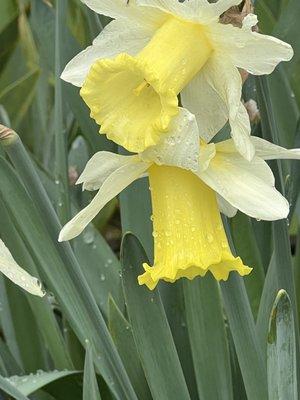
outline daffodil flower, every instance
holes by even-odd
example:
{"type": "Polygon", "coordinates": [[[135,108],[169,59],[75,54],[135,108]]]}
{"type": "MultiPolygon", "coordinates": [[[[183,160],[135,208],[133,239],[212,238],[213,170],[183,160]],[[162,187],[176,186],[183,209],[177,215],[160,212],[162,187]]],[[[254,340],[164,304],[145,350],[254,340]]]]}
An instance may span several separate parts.
{"type": "Polygon", "coordinates": [[[42,297],[45,295],[45,291],[42,288],[40,283],[37,278],[33,277],[29,274],[17,264],[9,250],[0,238],[0,272],[2,273],[14,283],[30,293],[37,296],[42,297]]]}
{"type": "Polygon", "coordinates": [[[289,203],[276,189],[273,174],[264,159],[285,158],[300,158],[300,150],[287,150],[256,137],[251,137],[251,141],[257,153],[251,162],[242,157],[236,150],[232,139],[216,144],[199,143],[199,132],[195,117],[183,108],[179,114],[170,125],[170,132],[159,145],[151,147],[137,155],[119,155],[103,151],[96,153],[87,164],[77,183],[82,183],[85,190],[99,190],[89,205],[75,216],[61,231],[59,241],[69,240],[80,234],[106,203],[117,195],[132,182],[148,172],[150,181],[153,215],[153,234],[155,242],[155,255],[154,266],[144,265],[145,273],[139,277],[139,284],[145,284],[152,290],[161,279],[172,282],[182,277],[191,278],[204,275],[210,270],[217,280],[226,280],[230,271],[237,271],[241,276],[251,273],[251,268],[244,266],[240,258],[232,256],[222,223],[219,209],[227,215],[232,216],[239,210],[254,218],[265,220],[276,220],[288,217],[289,203]]]}
{"type": "Polygon", "coordinates": [[[233,139],[238,150],[246,159],[251,160],[254,155],[254,146],[249,136],[251,132],[249,118],[241,99],[242,80],[238,68],[242,68],[253,74],[259,75],[271,73],[279,62],[290,60],[293,54],[291,46],[273,37],[260,34],[252,31],[252,27],[257,24],[257,17],[251,13],[244,19],[242,29],[229,24],[222,24],[219,17],[232,6],[240,4],[241,0],[220,0],[211,4],[206,0],[188,0],[181,2],[174,0],[83,0],[84,3],[96,12],[115,18],[100,34],[94,41],[92,45],[71,60],[62,74],[63,79],[78,86],[82,86],[81,95],[91,110],[91,115],[101,127],[99,131],[131,152],[140,152],[158,143],[163,133],[168,133],[171,121],[179,112],[178,97],[180,93],[182,105],[196,115],[201,136],[207,143],[229,120],[233,139]]]}

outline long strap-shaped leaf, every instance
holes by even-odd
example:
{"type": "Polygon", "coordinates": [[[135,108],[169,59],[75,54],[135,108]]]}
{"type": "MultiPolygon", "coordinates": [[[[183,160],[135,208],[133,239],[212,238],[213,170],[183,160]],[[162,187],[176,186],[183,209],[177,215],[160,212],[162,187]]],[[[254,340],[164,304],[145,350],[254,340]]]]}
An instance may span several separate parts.
{"type": "Polygon", "coordinates": [[[296,350],[295,333],[293,313],[290,298],[284,290],[280,290],[276,298],[273,306],[269,323],[268,346],[268,378],[269,400],[279,400],[283,399],[298,400],[297,385],[296,358],[296,350]]]}
{"type": "Polygon", "coordinates": [[[9,380],[10,379],[6,379],[1,376],[0,377],[0,389],[17,400],[29,400],[29,398],[25,396],[16,388],[14,386],[9,380]]]}
{"type": "MultiPolygon", "coordinates": [[[[299,323],[298,318],[296,298],[294,278],[291,255],[291,249],[287,221],[283,220],[273,222],[273,240],[276,271],[278,282],[281,288],[286,290],[290,297],[294,312],[295,320],[296,332],[299,332],[299,323]]],[[[269,140],[278,144],[279,138],[278,130],[273,109],[268,82],[266,77],[258,77],[257,82],[258,96],[262,118],[262,130],[264,138],[269,140]]],[[[276,182],[281,191],[284,192],[282,173],[279,162],[275,162],[271,165],[276,178],[276,182]]],[[[298,371],[300,377],[300,368],[298,371]]],[[[299,353],[299,348],[297,350],[299,353]]]]}
{"type": "Polygon", "coordinates": [[[261,353],[261,349],[258,342],[255,329],[254,321],[246,291],[244,284],[241,278],[232,272],[227,282],[221,283],[222,294],[229,323],[236,350],[237,355],[243,378],[248,400],[267,399],[267,380],[265,364],[261,353]]]}
{"type": "MultiPolygon", "coordinates": [[[[248,400],[267,399],[267,375],[265,361],[261,351],[262,350],[256,333],[254,320],[249,300],[243,279],[235,273],[231,273],[227,282],[221,282],[221,288],[222,294],[232,336],[234,343],[239,364],[243,378],[248,400]]],[[[235,252],[227,221],[224,218],[224,226],[226,230],[229,242],[233,252],[235,252]]]]}
{"type": "Polygon", "coordinates": [[[83,392],[83,400],[101,400],[101,398],[94,368],[94,364],[93,359],[92,350],[89,345],[88,347],[87,345],[86,351],[85,364],[84,369],[83,392]]]}
{"type": "Polygon", "coordinates": [[[184,294],[186,307],[187,323],[192,352],[199,397],[201,399],[228,400],[232,400],[233,396],[229,353],[219,290],[217,282],[210,274],[204,278],[196,279],[192,282],[184,281],[184,294]]]}
{"type": "MultiPolygon", "coordinates": [[[[32,311],[36,318],[37,325],[54,363],[55,368],[60,369],[72,369],[71,359],[64,342],[63,337],[58,325],[50,303],[46,295],[43,299],[36,298],[30,294],[25,293],[32,311]]],[[[6,243],[10,244],[13,243],[13,249],[16,260],[22,261],[22,266],[33,276],[38,277],[37,269],[23,242],[9,217],[7,210],[0,200],[0,218],[1,222],[0,233],[6,243]]],[[[14,302],[14,298],[11,300],[14,302]]]]}
{"type": "Polygon", "coordinates": [[[57,217],[29,159],[18,139],[16,147],[10,148],[9,152],[23,178],[23,182],[27,187],[32,196],[31,200],[11,168],[4,159],[0,158],[0,196],[12,215],[13,220],[32,256],[41,269],[42,276],[46,279],[49,286],[56,295],[74,330],[83,344],[87,338],[94,347],[94,353],[101,356],[95,358],[95,362],[107,383],[118,399],[137,399],[122,363],[107,329],[106,325],[71,249],[70,244],[57,244],[56,239],[60,228],[57,217]],[[39,209],[47,222],[49,231],[52,235],[52,242],[36,210],[39,209]]]}
{"type": "Polygon", "coordinates": [[[154,400],[188,400],[190,398],[182,370],[165,313],[158,290],[151,292],[145,287],[139,287],[137,281],[138,274],[142,272],[142,263],[147,261],[147,257],[144,250],[135,236],[130,233],[124,236],[122,247],[122,271],[125,295],[131,324],[135,341],[152,395],[154,400]]]}
{"type": "Polygon", "coordinates": [[[152,398],[139,358],[133,336],[132,329],[129,323],[125,318],[117,306],[112,297],[109,297],[109,314],[108,318],[109,322],[109,329],[115,344],[123,362],[129,377],[139,399],[147,400],[151,400],[152,398]]]}

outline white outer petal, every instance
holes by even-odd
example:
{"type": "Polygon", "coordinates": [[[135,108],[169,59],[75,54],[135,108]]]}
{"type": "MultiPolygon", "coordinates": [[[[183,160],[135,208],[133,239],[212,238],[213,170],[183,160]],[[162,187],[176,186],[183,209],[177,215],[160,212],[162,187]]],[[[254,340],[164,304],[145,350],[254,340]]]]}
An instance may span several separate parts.
{"type": "Polygon", "coordinates": [[[200,148],[199,161],[199,166],[198,170],[203,171],[204,171],[208,168],[211,161],[216,155],[216,145],[213,143],[209,143],[211,144],[206,144],[201,146],[200,148]]]}
{"type": "Polygon", "coordinates": [[[219,16],[225,12],[230,8],[234,6],[238,5],[243,1],[241,0],[219,0],[215,3],[211,4],[212,9],[214,9],[215,14],[219,16]]]}
{"type": "Polygon", "coordinates": [[[155,25],[161,16],[161,12],[159,10],[151,9],[144,9],[138,6],[136,0],[129,0],[127,3],[127,0],[80,0],[84,3],[91,9],[99,14],[105,15],[115,19],[120,18],[125,18],[132,21],[128,23],[135,22],[140,23],[144,25],[150,24],[151,25],[155,25]]]}
{"type": "Polygon", "coordinates": [[[216,14],[212,7],[203,0],[201,0],[201,4],[196,0],[181,2],[174,0],[137,0],[137,5],[145,7],[148,9],[153,8],[159,10],[166,15],[171,14],[182,18],[188,20],[201,23],[208,23],[212,20],[216,20],[218,16],[214,15],[216,14]]]}
{"type": "Polygon", "coordinates": [[[130,13],[132,13],[136,11],[135,1],[129,1],[128,5],[126,0],[80,0],[84,3],[91,9],[99,14],[105,15],[111,17],[111,18],[130,17],[130,13]]]}
{"type": "Polygon", "coordinates": [[[178,15],[184,16],[187,11],[188,13],[188,6],[184,3],[180,3],[179,1],[169,0],[137,0],[137,4],[138,6],[151,7],[156,8],[163,11],[163,12],[178,15]]]}
{"type": "Polygon", "coordinates": [[[226,103],[221,97],[214,85],[211,85],[208,77],[211,73],[211,65],[214,60],[209,60],[203,68],[183,90],[181,93],[181,99],[183,106],[187,108],[196,116],[199,129],[200,137],[209,142],[227,122],[229,117],[226,103]]]}
{"type": "Polygon", "coordinates": [[[131,183],[137,179],[148,169],[150,164],[140,161],[136,161],[136,163],[128,165],[127,163],[113,172],[103,183],[95,197],[88,206],[81,211],[70,221],[62,229],[59,236],[59,241],[63,241],[70,240],[79,235],[105,205],[117,195],[131,183]]]}
{"type": "Polygon", "coordinates": [[[40,284],[37,278],[33,277],[24,270],[17,264],[9,250],[5,245],[3,241],[0,238],[0,271],[13,282],[28,292],[39,297],[44,297],[45,293],[42,289],[40,284]]]}
{"type": "Polygon", "coordinates": [[[237,154],[231,153],[217,153],[217,156],[210,163],[209,168],[205,171],[196,173],[200,178],[234,207],[254,218],[265,220],[276,220],[286,218],[289,211],[289,205],[287,201],[274,187],[274,178],[272,172],[267,164],[261,159],[256,157],[250,162],[249,162],[237,154]]]}
{"type": "Polygon", "coordinates": [[[103,184],[108,177],[120,168],[124,168],[126,166],[135,165],[139,160],[138,155],[131,156],[121,155],[105,151],[101,151],[94,154],[91,158],[86,165],[84,170],[78,179],[76,184],[83,184],[83,190],[98,190],[103,184]]]}
{"type": "Polygon", "coordinates": [[[293,56],[293,50],[290,45],[274,37],[253,32],[249,29],[235,27],[229,24],[226,25],[218,23],[214,23],[210,25],[210,32],[209,36],[213,43],[215,48],[223,51],[223,54],[230,58],[233,64],[237,67],[242,68],[255,75],[270,74],[281,61],[289,61],[293,56]]]}
{"type": "Polygon", "coordinates": [[[256,154],[259,158],[260,157],[265,160],[280,159],[296,159],[300,160],[300,149],[286,149],[284,148],[269,142],[261,138],[252,136],[251,140],[255,148],[256,154]]]}
{"type": "Polygon", "coordinates": [[[251,138],[251,127],[248,113],[241,101],[240,103],[240,107],[235,119],[229,119],[230,124],[231,128],[231,135],[234,141],[236,148],[243,157],[250,161],[252,160],[255,154],[255,149],[252,143],[251,138]]]}
{"type": "Polygon", "coordinates": [[[162,137],[161,141],[158,144],[147,149],[140,155],[142,160],[150,162],[154,162],[159,165],[166,165],[175,166],[194,171],[198,169],[199,157],[199,132],[195,116],[185,109],[181,108],[178,115],[172,120],[168,134],[168,135],[162,137]]]}
{"type": "Polygon", "coordinates": [[[230,218],[233,218],[237,213],[238,209],[234,207],[221,196],[218,193],[217,196],[217,200],[220,211],[226,216],[230,218]]]}
{"type": "Polygon", "coordinates": [[[231,126],[232,134],[239,151],[246,159],[251,160],[254,154],[254,148],[250,140],[251,127],[248,115],[244,107],[241,102],[242,80],[239,72],[236,67],[232,64],[231,60],[218,51],[215,51],[199,74],[193,80],[181,93],[181,97],[183,105],[196,115],[199,128],[200,136],[208,142],[212,139],[225,124],[228,119],[231,126]]]}
{"type": "Polygon", "coordinates": [[[123,52],[127,53],[134,56],[149,42],[155,30],[149,27],[136,24],[134,22],[123,19],[119,19],[108,24],[93,42],[93,45],[88,47],[73,58],[67,65],[62,73],[61,78],[66,81],[71,83],[76,86],[82,86],[89,71],[93,63],[98,59],[111,58],[123,52]]]}

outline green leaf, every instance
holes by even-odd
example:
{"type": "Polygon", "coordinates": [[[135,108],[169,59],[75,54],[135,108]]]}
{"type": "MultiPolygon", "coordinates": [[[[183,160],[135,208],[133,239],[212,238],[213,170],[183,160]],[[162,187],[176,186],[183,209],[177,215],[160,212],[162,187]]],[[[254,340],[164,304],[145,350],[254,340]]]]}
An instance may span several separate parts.
{"type": "Polygon", "coordinates": [[[124,301],[120,273],[121,268],[119,261],[101,235],[90,225],[82,235],[74,240],[74,250],[78,260],[98,304],[107,317],[108,311],[108,300],[110,294],[119,306],[121,310],[124,310],[124,301]]]}
{"type": "Polygon", "coordinates": [[[297,400],[298,396],[297,388],[296,347],[293,312],[290,299],[288,295],[284,290],[280,290],[275,300],[271,314],[269,324],[267,360],[268,368],[268,378],[269,400],[278,400],[282,399],[297,400]]]}
{"type": "Polygon", "coordinates": [[[236,216],[230,220],[233,243],[237,253],[242,259],[244,264],[254,269],[253,270],[250,275],[246,276],[244,280],[253,313],[255,318],[257,315],[264,283],[265,275],[260,253],[255,236],[254,235],[252,224],[250,218],[244,214],[239,212],[236,216]]]}
{"type": "Polygon", "coordinates": [[[4,31],[0,33],[0,70],[1,76],[5,69],[7,64],[10,59],[13,52],[17,44],[19,31],[18,33],[18,26],[16,18],[15,20],[14,20],[10,23],[4,31]]]}
{"type": "Polygon", "coordinates": [[[109,303],[109,329],[118,351],[123,362],[131,382],[136,392],[139,399],[148,400],[152,399],[149,389],[139,358],[133,336],[132,329],[130,325],[121,312],[112,298],[110,296],[109,303]]]}
{"type": "Polygon", "coordinates": [[[273,34],[283,40],[291,44],[294,49],[295,53],[294,59],[292,63],[298,62],[300,55],[299,51],[300,51],[299,31],[298,22],[300,15],[300,4],[298,0],[290,0],[285,8],[281,14],[279,20],[274,29],[273,34]]]}
{"type": "Polygon", "coordinates": [[[4,391],[6,393],[11,396],[16,400],[30,400],[29,398],[25,396],[17,389],[16,389],[10,381],[9,378],[3,378],[1,375],[0,378],[0,389],[4,391]]]}
{"type": "MultiPolygon", "coordinates": [[[[99,150],[103,150],[112,151],[116,149],[116,145],[104,136],[99,134],[99,126],[91,119],[89,110],[79,95],[79,89],[67,83],[62,82],[63,88],[64,96],[71,110],[81,129],[82,133],[90,145],[90,149],[93,153],[99,150]]],[[[35,35],[37,45],[38,45],[43,64],[52,71],[54,71],[54,64],[55,54],[53,42],[54,32],[54,12],[46,3],[35,0],[31,0],[33,11],[32,9],[33,28],[35,35]]],[[[64,29],[64,39],[60,42],[62,54],[61,65],[64,66],[75,54],[79,53],[82,49],[67,29],[64,29]]]]}
{"type": "Polygon", "coordinates": [[[64,224],[71,218],[69,187],[68,166],[67,149],[67,132],[64,125],[63,108],[63,101],[62,82],[60,78],[62,71],[63,44],[64,40],[65,25],[67,2],[64,0],[56,2],[55,17],[55,88],[54,111],[54,175],[57,183],[58,195],[57,213],[62,224],[64,224]]]}
{"type": "MultiPolygon", "coordinates": [[[[47,368],[46,361],[46,350],[43,344],[38,328],[37,322],[24,293],[15,285],[7,280],[4,282],[6,290],[5,291],[7,298],[6,304],[8,308],[5,310],[6,318],[10,313],[10,322],[11,324],[9,328],[13,327],[15,333],[14,338],[16,342],[22,365],[25,373],[33,372],[40,368],[47,368]]],[[[7,332],[6,325],[7,320],[1,319],[5,335],[5,339],[9,341],[9,335],[11,331],[10,328],[7,332]]]]}
{"type": "MultiPolygon", "coordinates": [[[[72,368],[72,365],[70,361],[70,356],[67,351],[64,341],[50,303],[47,296],[42,299],[38,299],[31,295],[24,292],[35,318],[39,330],[51,356],[55,367],[59,369],[72,368]]],[[[37,268],[32,258],[29,254],[13,223],[9,217],[7,210],[0,201],[0,219],[2,222],[0,229],[1,236],[13,252],[14,257],[24,269],[28,271],[32,276],[39,277],[37,268]]],[[[41,365],[37,367],[41,369],[41,365]]]]}
{"type": "Polygon", "coordinates": [[[9,377],[9,382],[25,396],[27,396],[42,388],[52,382],[63,378],[70,375],[78,374],[80,372],[74,371],[70,371],[66,370],[62,371],[57,371],[45,372],[40,370],[37,373],[23,376],[15,376],[9,377]]]}
{"type": "Polygon", "coordinates": [[[222,282],[221,286],[225,309],[228,319],[230,328],[234,342],[237,355],[243,378],[248,400],[267,399],[267,376],[264,359],[261,352],[261,348],[259,344],[255,329],[254,321],[246,291],[242,278],[232,272],[227,282],[222,282]]]}
{"type": "Polygon", "coordinates": [[[259,1],[258,1],[256,6],[255,8],[255,12],[258,16],[259,22],[259,27],[261,32],[265,34],[269,34],[273,31],[276,21],[275,15],[273,14],[266,1],[262,0],[261,0],[259,1]]]}
{"type": "Polygon", "coordinates": [[[83,391],[83,400],[101,400],[101,398],[94,368],[93,358],[92,351],[89,345],[87,345],[86,350],[86,354],[84,370],[83,391]]]}
{"type": "Polygon", "coordinates": [[[27,73],[23,76],[8,86],[0,92],[0,102],[5,108],[10,118],[12,125],[15,129],[19,126],[22,120],[25,116],[33,100],[35,92],[35,88],[39,75],[40,71],[36,69],[27,73]]]}
{"type": "MultiPolygon", "coordinates": [[[[59,302],[78,337],[83,344],[88,339],[99,357],[95,357],[95,362],[107,383],[118,399],[136,399],[135,395],[123,366],[114,346],[102,316],[99,310],[77,262],[72,254],[68,244],[57,244],[57,237],[59,228],[55,228],[57,217],[52,212],[51,205],[44,192],[39,193],[42,188],[36,180],[38,176],[30,177],[31,181],[30,190],[33,196],[41,195],[41,203],[37,201],[34,205],[6,161],[0,158],[0,196],[10,211],[14,222],[29,250],[39,266],[41,275],[56,296],[59,302]],[[42,215],[46,218],[48,228],[54,232],[53,243],[40,218],[36,207],[45,207],[42,215]],[[47,217],[50,211],[51,217],[47,217]]],[[[29,172],[25,169],[25,175],[29,172]]]]}
{"type": "Polygon", "coordinates": [[[160,282],[158,286],[172,334],[173,338],[180,361],[188,388],[192,399],[198,399],[198,394],[194,368],[190,342],[188,334],[183,285],[184,281],[185,280],[181,279],[171,285],[166,282],[160,282]]]}
{"type": "Polygon", "coordinates": [[[134,233],[142,243],[142,245],[146,251],[148,258],[151,260],[153,256],[153,243],[152,230],[151,213],[152,215],[151,206],[151,202],[149,190],[149,183],[148,178],[143,178],[133,183],[120,194],[120,204],[122,228],[123,234],[129,231],[134,233]]]}
{"type": "Polygon", "coordinates": [[[269,317],[270,315],[274,300],[280,288],[280,284],[276,273],[276,260],[273,254],[268,268],[263,290],[260,303],[256,326],[257,335],[264,353],[266,355],[266,345],[267,347],[266,339],[268,332],[269,317]]]}
{"type": "MultiPolygon", "coordinates": [[[[295,323],[298,331],[299,322],[297,316],[297,310],[294,278],[291,255],[291,248],[288,229],[288,221],[284,220],[272,222],[273,236],[273,243],[275,262],[277,269],[278,281],[283,289],[285,289],[289,294],[294,310],[296,316],[295,323]]],[[[268,83],[266,77],[258,77],[257,82],[258,96],[260,105],[262,120],[262,130],[264,138],[270,140],[271,142],[278,143],[280,137],[278,130],[278,125],[277,120],[279,117],[274,111],[268,83]]],[[[277,187],[284,195],[284,186],[282,170],[280,162],[272,162],[272,167],[276,180],[277,187]]]]}
{"type": "Polygon", "coordinates": [[[12,375],[25,373],[24,372],[18,364],[13,356],[10,351],[6,343],[1,339],[0,340],[0,361],[1,365],[0,367],[1,375],[5,377],[8,377],[12,375]]]}
{"type": "Polygon", "coordinates": [[[197,278],[190,282],[185,280],[184,285],[184,292],[186,308],[187,324],[191,346],[196,377],[198,389],[199,398],[205,400],[215,399],[216,400],[232,400],[233,396],[229,353],[221,302],[218,284],[212,275],[208,275],[203,278],[197,278]]]}
{"type": "MultiPolygon", "coordinates": [[[[268,77],[270,92],[269,92],[274,114],[276,117],[276,123],[278,131],[278,136],[279,144],[284,147],[291,148],[295,145],[295,137],[298,121],[300,116],[299,109],[295,96],[292,90],[289,78],[283,65],[279,65],[275,71],[268,77]]],[[[264,118],[264,112],[261,117],[264,118]]],[[[288,160],[287,163],[290,165],[288,160]]]]}
{"type": "Polygon", "coordinates": [[[137,281],[137,277],[142,271],[142,263],[147,261],[147,257],[144,251],[136,237],[129,233],[123,238],[121,261],[122,259],[122,271],[124,288],[129,317],[132,328],[135,341],[140,357],[141,361],[153,398],[157,400],[170,400],[168,399],[181,400],[190,399],[189,394],[168,323],[158,291],[150,291],[145,287],[139,287],[137,281]]]}
{"type": "Polygon", "coordinates": [[[2,0],[0,3],[0,16],[1,14],[0,23],[0,33],[8,26],[10,22],[17,17],[18,13],[18,8],[16,4],[15,0],[2,0]]]}

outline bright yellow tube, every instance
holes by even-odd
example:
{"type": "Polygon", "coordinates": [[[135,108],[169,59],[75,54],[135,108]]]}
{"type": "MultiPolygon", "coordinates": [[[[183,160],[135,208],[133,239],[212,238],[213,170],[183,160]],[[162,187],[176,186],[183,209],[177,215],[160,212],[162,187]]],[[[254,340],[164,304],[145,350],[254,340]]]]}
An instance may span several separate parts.
{"type": "Polygon", "coordinates": [[[162,133],[167,132],[171,120],[178,112],[178,102],[177,95],[193,78],[201,69],[208,59],[212,51],[210,44],[201,25],[186,21],[170,16],[156,32],[146,47],[135,57],[123,53],[112,59],[99,60],[94,63],[81,90],[81,95],[91,110],[91,115],[101,127],[100,132],[106,134],[112,140],[133,152],[142,152],[146,148],[157,143],[162,133]]]}
{"type": "Polygon", "coordinates": [[[191,279],[197,276],[204,276],[209,270],[217,280],[227,280],[230,271],[236,271],[242,276],[249,274],[252,269],[244,265],[241,259],[232,255],[223,226],[214,191],[210,188],[191,172],[176,167],[158,166],[154,165],[149,170],[150,183],[152,199],[155,254],[154,267],[144,264],[145,273],[138,278],[140,286],[144,284],[150,289],[154,289],[160,280],[171,282],[183,277],[191,279]]]}

